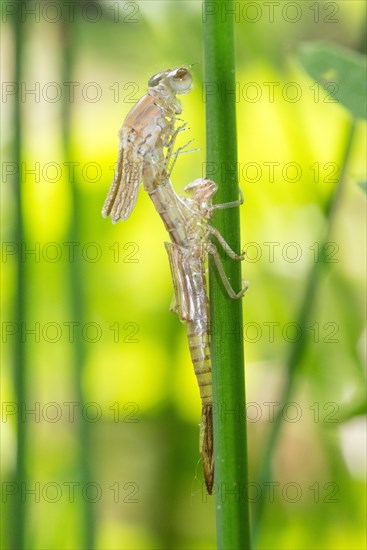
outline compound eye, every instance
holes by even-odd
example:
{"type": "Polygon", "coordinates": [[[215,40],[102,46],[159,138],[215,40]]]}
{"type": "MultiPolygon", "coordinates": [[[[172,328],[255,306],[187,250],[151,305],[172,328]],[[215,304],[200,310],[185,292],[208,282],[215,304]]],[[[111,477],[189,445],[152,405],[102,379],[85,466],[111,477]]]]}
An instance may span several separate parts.
{"type": "Polygon", "coordinates": [[[183,93],[191,89],[192,82],[192,78],[191,74],[187,69],[183,68],[179,68],[174,72],[172,76],[171,85],[174,90],[179,93],[183,93]]]}

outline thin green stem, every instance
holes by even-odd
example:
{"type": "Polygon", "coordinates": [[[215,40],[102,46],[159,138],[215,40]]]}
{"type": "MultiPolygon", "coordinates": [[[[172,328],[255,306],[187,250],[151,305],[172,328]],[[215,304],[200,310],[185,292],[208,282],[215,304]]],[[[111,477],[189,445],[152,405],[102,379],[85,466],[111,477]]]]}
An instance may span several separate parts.
{"type": "MultiPolygon", "coordinates": [[[[244,369],[241,300],[233,301],[226,295],[214,265],[210,261],[210,297],[212,321],[213,403],[214,448],[215,462],[215,484],[217,532],[217,547],[221,549],[250,549],[249,513],[247,499],[243,498],[243,490],[247,483],[247,460],[246,425],[241,414],[245,408],[244,369]]],[[[235,94],[235,69],[232,13],[234,5],[232,1],[221,0],[216,2],[204,1],[203,8],[205,59],[205,95],[207,118],[207,175],[219,184],[217,199],[218,204],[238,199],[235,94]]],[[[240,240],[239,208],[216,211],[212,222],[233,249],[238,253],[240,240]]],[[[229,281],[237,292],[241,286],[241,265],[227,259],[219,250],[229,281]]]]}
{"type": "MultiPolygon", "coordinates": [[[[26,311],[25,307],[26,299],[26,280],[25,265],[21,257],[21,244],[25,241],[25,237],[22,213],[22,190],[20,169],[22,157],[22,114],[20,93],[15,95],[14,114],[14,159],[16,170],[14,177],[14,241],[17,245],[16,267],[15,322],[18,328],[14,342],[14,386],[16,398],[19,407],[27,402],[26,369],[25,343],[22,341],[20,328],[25,321],[26,311]]],[[[26,511],[26,503],[21,500],[21,487],[26,485],[26,464],[28,452],[27,443],[27,423],[22,420],[21,413],[16,415],[16,461],[14,478],[16,491],[14,499],[14,509],[10,521],[10,548],[20,550],[25,549],[26,511]]],[[[20,10],[16,10],[12,18],[14,36],[15,64],[15,81],[18,85],[22,79],[22,71],[24,26],[21,21],[20,10]]]]}
{"type": "MultiPolygon", "coordinates": [[[[296,382],[296,374],[307,347],[308,341],[306,328],[310,321],[310,317],[314,306],[321,275],[325,266],[325,262],[327,250],[326,244],[331,239],[337,211],[341,201],[342,193],[352,149],[356,126],[356,121],[352,120],[348,125],[345,136],[341,162],[341,171],[338,183],[328,202],[325,207],[325,216],[328,222],[324,237],[320,244],[320,257],[318,262],[314,263],[310,273],[297,324],[301,328],[301,332],[304,336],[298,340],[291,348],[287,362],[285,376],[286,380],[281,397],[279,411],[275,417],[264,454],[264,458],[260,470],[258,482],[261,488],[272,480],[272,460],[280,435],[283,417],[282,411],[285,404],[290,401],[296,382]]],[[[265,506],[265,499],[261,498],[254,508],[253,525],[254,540],[256,540],[260,528],[265,506]]]]}
{"type": "MultiPolygon", "coordinates": [[[[72,320],[80,326],[84,325],[85,321],[84,317],[85,305],[83,298],[83,274],[78,255],[73,262],[69,263],[70,312],[72,320]]],[[[76,437],[79,451],[78,460],[79,481],[84,488],[92,480],[90,458],[92,454],[90,441],[91,437],[89,424],[79,412],[76,437]]],[[[63,82],[69,82],[73,80],[73,71],[75,52],[75,43],[76,31],[74,27],[77,23],[72,23],[66,18],[62,23],[63,61],[62,72],[63,82]]],[[[85,344],[80,336],[75,339],[73,350],[74,389],[77,401],[80,405],[79,411],[83,411],[85,400],[82,385],[82,378],[86,355],[85,344]]],[[[93,503],[87,499],[82,499],[82,510],[79,533],[81,538],[80,547],[92,550],[95,546],[95,523],[93,503]]],[[[82,242],[82,238],[79,217],[83,207],[83,202],[80,197],[75,181],[69,181],[70,190],[72,199],[72,208],[68,239],[71,242],[82,242]]],[[[66,163],[73,161],[71,141],[71,126],[72,112],[70,100],[64,99],[62,116],[63,152],[66,163]]]]}

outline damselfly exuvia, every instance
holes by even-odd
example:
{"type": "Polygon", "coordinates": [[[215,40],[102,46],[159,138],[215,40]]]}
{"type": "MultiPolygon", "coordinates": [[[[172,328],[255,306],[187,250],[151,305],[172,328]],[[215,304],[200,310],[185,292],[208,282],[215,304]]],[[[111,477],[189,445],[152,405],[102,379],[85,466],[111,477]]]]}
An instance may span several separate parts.
{"type": "Polygon", "coordinates": [[[181,107],[176,97],[176,93],[187,93],[191,87],[191,76],[187,68],[163,71],[150,79],[148,92],[128,114],[119,133],[120,141],[118,160],[113,182],[102,211],[104,216],[111,215],[113,221],[125,220],[130,214],[136,202],[140,181],[148,193],[170,236],[171,242],[165,243],[170,265],[174,288],[174,301],[171,308],[187,326],[190,353],[198,383],[202,402],[202,414],[200,428],[200,451],[202,456],[204,476],[208,493],[212,493],[214,477],[212,405],[212,381],[210,351],[210,316],[205,273],[205,262],[208,254],[212,255],[225,290],[232,299],[238,299],[244,294],[247,284],[237,294],[233,289],[225,273],[217,248],[209,237],[213,236],[230,258],[236,261],[242,260],[243,256],[235,253],[217,230],[208,223],[214,210],[235,207],[243,203],[243,197],[230,203],[212,205],[212,198],[218,187],[213,181],[205,178],[197,179],[186,186],[184,190],[188,196],[180,197],[175,193],[170,180],[170,161],[176,158],[178,152],[172,153],[176,135],[184,126],[175,129],[176,115],[181,113],[181,107]]]}

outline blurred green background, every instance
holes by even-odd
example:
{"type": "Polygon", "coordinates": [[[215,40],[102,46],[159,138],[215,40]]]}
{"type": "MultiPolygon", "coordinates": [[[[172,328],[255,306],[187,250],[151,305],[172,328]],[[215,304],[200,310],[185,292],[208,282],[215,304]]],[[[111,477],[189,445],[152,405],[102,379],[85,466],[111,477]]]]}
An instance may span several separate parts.
{"type": "MultiPolygon", "coordinates": [[[[194,90],[183,98],[183,118],[190,127],[178,144],[193,138],[199,150],[179,157],[172,177],[179,193],[188,182],[205,174],[205,104],[202,39],[202,5],[198,0],[126,2],[104,0],[100,2],[2,2],[2,547],[36,549],[204,549],[215,548],[215,500],[205,495],[197,445],[200,402],[187,345],[185,329],[169,311],[172,283],[163,241],[167,239],[162,223],[143,189],[131,218],[114,226],[99,213],[110,185],[117,156],[117,132],[128,111],[145,92],[149,77],[163,69],[193,63],[194,90]]],[[[358,122],[347,172],[324,258],[322,246],[328,224],[323,212],[339,178],[349,113],[300,69],[294,55],[300,42],[322,38],[365,54],[365,5],[363,1],[303,2],[235,2],[239,182],[246,198],[241,210],[242,245],[247,252],[242,271],[251,286],[243,301],[249,441],[250,485],[245,495],[254,511],[262,495],[264,506],[257,522],[257,549],[365,549],[365,419],[363,413],[366,343],[365,336],[366,196],[359,183],[366,181],[365,166],[366,129],[363,120],[358,122]],[[277,443],[271,455],[272,479],[257,481],[283,388],[292,386],[277,443]],[[318,274],[310,316],[305,327],[298,322],[309,277],[316,269],[318,274]],[[306,340],[290,381],[285,364],[299,337],[306,340]]],[[[246,411],[237,411],[239,421],[246,421],[246,411]]]]}

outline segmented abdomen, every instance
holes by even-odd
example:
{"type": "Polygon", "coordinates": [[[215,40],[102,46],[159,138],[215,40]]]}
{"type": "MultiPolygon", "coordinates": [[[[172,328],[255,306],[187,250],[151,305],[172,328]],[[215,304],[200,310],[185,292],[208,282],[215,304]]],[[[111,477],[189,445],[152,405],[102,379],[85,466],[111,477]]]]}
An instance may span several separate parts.
{"type": "Polygon", "coordinates": [[[200,426],[200,450],[202,458],[205,483],[209,494],[212,494],[214,478],[213,434],[212,403],[212,378],[210,352],[210,335],[208,323],[201,321],[187,321],[188,338],[191,357],[199,387],[202,404],[202,412],[200,426]]]}
{"type": "Polygon", "coordinates": [[[165,243],[169,258],[175,293],[176,303],[173,309],[187,326],[188,338],[191,357],[198,383],[202,404],[202,411],[200,427],[200,450],[202,458],[205,482],[209,494],[212,493],[214,478],[213,433],[212,406],[212,380],[210,350],[209,306],[206,291],[206,284],[203,257],[195,255],[193,250],[173,243],[165,243]]]}
{"type": "Polygon", "coordinates": [[[191,356],[200,391],[201,398],[204,405],[210,403],[212,398],[211,375],[210,344],[209,307],[206,286],[205,269],[202,257],[195,255],[190,247],[179,246],[175,243],[165,243],[169,258],[176,302],[173,309],[187,326],[188,339],[191,356]]]}
{"type": "Polygon", "coordinates": [[[200,392],[201,399],[204,406],[212,402],[212,376],[211,369],[210,346],[210,337],[208,324],[208,320],[198,320],[194,321],[187,321],[187,329],[188,339],[191,357],[200,392]]]}

